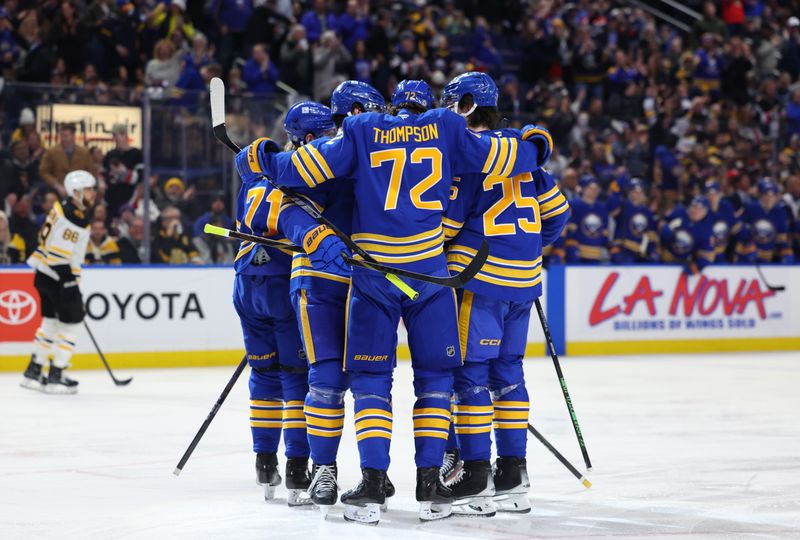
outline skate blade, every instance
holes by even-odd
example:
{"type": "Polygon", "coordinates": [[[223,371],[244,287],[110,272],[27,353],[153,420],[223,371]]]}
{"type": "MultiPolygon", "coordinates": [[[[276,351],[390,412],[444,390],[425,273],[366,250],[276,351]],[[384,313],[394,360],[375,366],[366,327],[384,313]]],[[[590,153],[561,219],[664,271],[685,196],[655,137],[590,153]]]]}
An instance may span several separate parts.
{"type": "Polygon", "coordinates": [[[380,504],[376,503],[368,503],[363,506],[358,506],[345,504],[344,515],[345,520],[362,524],[371,525],[376,525],[379,523],[381,515],[380,504]]]}
{"type": "Polygon", "coordinates": [[[333,505],[323,505],[317,504],[315,503],[314,505],[319,511],[323,520],[327,520],[328,516],[333,505]]]}
{"type": "Polygon", "coordinates": [[[313,502],[310,497],[305,490],[297,489],[289,489],[287,497],[287,505],[291,507],[300,507],[309,506],[313,504],[313,502]]]}
{"type": "Polygon", "coordinates": [[[267,484],[268,485],[264,485],[264,499],[267,501],[273,500],[275,497],[276,486],[267,484]]]}
{"type": "Polygon", "coordinates": [[[485,497],[473,497],[454,502],[452,506],[452,514],[455,515],[473,517],[491,517],[496,516],[497,508],[491,496],[485,497]]]}
{"type": "Polygon", "coordinates": [[[421,502],[420,504],[419,517],[420,521],[424,522],[444,519],[450,517],[452,512],[452,505],[449,503],[443,503],[421,502]]]}
{"type": "Polygon", "coordinates": [[[42,390],[44,393],[56,395],[73,395],[77,394],[78,390],[78,386],[72,387],[66,387],[62,385],[58,384],[45,384],[42,390]]]}
{"type": "Polygon", "coordinates": [[[35,391],[44,392],[44,385],[40,381],[33,379],[24,378],[19,384],[21,388],[23,388],[35,391]]]}
{"type": "Polygon", "coordinates": [[[496,507],[497,511],[511,513],[529,513],[531,510],[531,504],[526,492],[522,494],[510,494],[495,496],[493,501],[496,507]]]}

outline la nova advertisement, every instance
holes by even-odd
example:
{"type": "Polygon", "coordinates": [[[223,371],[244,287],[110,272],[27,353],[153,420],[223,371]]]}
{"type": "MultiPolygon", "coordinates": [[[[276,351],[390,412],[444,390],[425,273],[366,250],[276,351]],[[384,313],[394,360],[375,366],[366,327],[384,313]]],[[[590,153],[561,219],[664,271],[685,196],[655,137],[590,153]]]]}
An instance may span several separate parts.
{"type": "Polygon", "coordinates": [[[688,275],[678,266],[618,266],[614,267],[567,267],[566,272],[566,349],[568,354],[602,354],[780,350],[800,348],[800,325],[798,288],[794,285],[800,276],[800,266],[768,266],[763,271],[772,283],[786,285],[785,291],[772,291],[752,266],[712,266],[697,275],[688,275]]]}

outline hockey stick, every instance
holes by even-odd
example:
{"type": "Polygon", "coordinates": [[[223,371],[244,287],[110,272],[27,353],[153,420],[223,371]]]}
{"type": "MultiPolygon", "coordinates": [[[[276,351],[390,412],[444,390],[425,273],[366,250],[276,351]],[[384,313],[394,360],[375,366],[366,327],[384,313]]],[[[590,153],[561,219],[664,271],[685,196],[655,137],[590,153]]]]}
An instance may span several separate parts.
{"type": "MultiPolygon", "coordinates": [[[[588,453],[581,431],[575,411],[573,407],[565,379],[559,362],[550,331],[540,300],[537,297],[535,304],[541,324],[554,365],[575,432],[587,470],[591,472],[592,466],[588,453]]],[[[530,430],[533,427],[529,425],[530,430]]]]}
{"type": "Polygon", "coordinates": [[[592,486],[591,482],[583,475],[539,432],[529,423],[528,428],[529,432],[533,434],[562,464],[588,489],[592,486]]]}
{"type": "MultiPolygon", "coordinates": [[[[241,150],[228,136],[225,121],[225,104],[224,100],[225,88],[223,81],[215,76],[210,83],[210,102],[212,117],[212,127],[215,137],[233,152],[237,153],[241,150]]],[[[263,177],[274,187],[282,192],[285,196],[309,215],[318,223],[331,229],[345,244],[352,252],[361,256],[366,260],[376,262],[371,256],[326,218],[313,206],[288,188],[277,185],[272,179],[264,175],[263,177]]],[[[388,273],[384,276],[412,300],[416,300],[419,294],[392,273],[388,273]]]]}
{"type": "Polygon", "coordinates": [[[266,246],[289,251],[301,253],[305,252],[301,247],[290,244],[284,243],[274,240],[232,230],[210,224],[206,224],[203,231],[207,234],[257,243],[266,246]]]}
{"type": "Polygon", "coordinates": [[[756,270],[762,281],[769,290],[773,292],[780,292],[785,291],[786,287],[783,285],[779,285],[775,286],[770,284],[766,279],[759,264],[755,265],[756,270]]]}
{"type": "MultiPolygon", "coordinates": [[[[346,257],[343,258],[349,265],[363,267],[383,273],[392,273],[396,275],[444,287],[455,288],[461,288],[480,270],[487,258],[489,250],[488,245],[485,240],[471,262],[463,271],[455,276],[447,277],[432,276],[400,269],[385,265],[346,257]]],[[[271,247],[304,253],[303,248],[289,244],[285,244],[274,240],[227,229],[209,224],[204,226],[204,233],[248,241],[271,247]]]]}
{"type": "Polygon", "coordinates": [[[357,266],[371,269],[383,272],[391,272],[397,275],[437,285],[456,289],[461,288],[479,272],[488,257],[489,247],[487,242],[484,239],[479,249],[473,258],[463,271],[454,276],[448,277],[439,277],[407,271],[384,265],[380,263],[356,259],[349,257],[344,257],[345,261],[352,266],[357,266]]]}
{"type": "Polygon", "coordinates": [[[244,356],[214,405],[203,423],[178,463],[173,473],[175,476],[179,476],[188,460],[218,412],[222,405],[243,371],[247,363],[247,357],[244,356]]]}
{"type": "Polygon", "coordinates": [[[116,386],[126,386],[132,381],[132,377],[125,379],[117,379],[111,370],[110,366],[101,350],[90,329],[86,320],[84,318],[84,326],[93,344],[105,367],[111,377],[113,381],[116,386]]]}

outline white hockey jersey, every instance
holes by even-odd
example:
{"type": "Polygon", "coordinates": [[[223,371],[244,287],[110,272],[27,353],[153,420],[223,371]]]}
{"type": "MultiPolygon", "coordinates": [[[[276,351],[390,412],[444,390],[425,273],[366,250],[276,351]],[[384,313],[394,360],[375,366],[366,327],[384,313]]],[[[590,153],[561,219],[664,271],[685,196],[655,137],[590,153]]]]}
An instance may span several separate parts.
{"type": "Polygon", "coordinates": [[[39,244],[36,250],[27,260],[27,264],[38,271],[56,280],[71,279],[70,275],[79,278],[89,239],[89,225],[88,220],[84,212],[76,207],[70,200],[63,203],[56,202],[48,215],[39,232],[39,244]]]}

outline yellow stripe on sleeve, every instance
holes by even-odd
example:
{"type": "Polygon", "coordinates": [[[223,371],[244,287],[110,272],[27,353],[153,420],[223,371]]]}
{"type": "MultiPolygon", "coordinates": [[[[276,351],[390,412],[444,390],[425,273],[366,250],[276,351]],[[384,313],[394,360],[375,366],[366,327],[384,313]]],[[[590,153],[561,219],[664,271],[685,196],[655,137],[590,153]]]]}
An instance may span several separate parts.
{"type": "Polygon", "coordinates": [[[490,174],[494,176],[500,175],[501,172],[506,164],[508,158],[509,152],[509,139],[505,138],[501,138],[499,141],[499,153],[498,158],[490,174]]]}
{"type": "Polygon", "coordinates": [[[294,154],[299,155],[305,165],[317,184],[324,182],[325,178],[322,172],[307,151],[308,146],[301,146],[294,154]]]}
{"type": "Polygon", "coordinates": [[[498,144],[498,139],[493,137],[491,139],[491,147],[489,153],[485,162],[482,169],[483,173],[487,174],[491,169],[497,156],[498,144]]]}
{"type": "Polygon", "coordinates": [[[304,181],[309,187],[314,188],[316,185],[315,181],[314,181],[305,168],[298,155],[296,151],[291,158],[292,162],[304,181]]]}
{"type": "Polygon", "coordinates": [[[319,165],[324,173],[326,179],[332,179],[334,175],[327,162],[320,152],[312,145],[308,145],[303,147],[307,149],[315,160],[319,165]]]}

